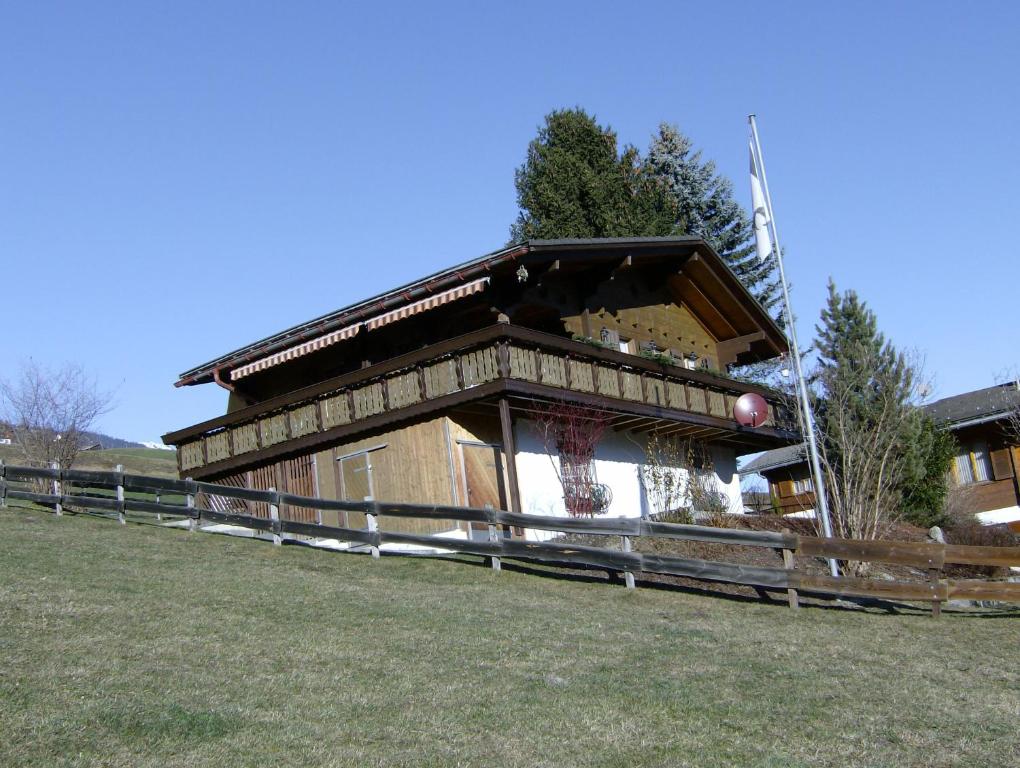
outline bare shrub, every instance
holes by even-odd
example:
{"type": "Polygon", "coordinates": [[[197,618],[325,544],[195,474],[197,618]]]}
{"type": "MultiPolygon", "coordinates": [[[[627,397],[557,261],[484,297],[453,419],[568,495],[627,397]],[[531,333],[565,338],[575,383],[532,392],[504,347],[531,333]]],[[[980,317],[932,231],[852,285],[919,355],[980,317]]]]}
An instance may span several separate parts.
{"type": "Polygon", "coordinates": [[[611,502],[611,493],[608,487],[597,482],[594,457],[596,448],[610,420],[609,413],[560,401],[555,401],[539,407],[534,418],[535,429],[541,439],[562,487],[565,506],[571,517],[590,517],[605,511],[611,502]],[[559,455],[560,462],[553,461],[554,455],[559,455]]]}
{"type": "Polygon", "coordinates": [[[17,379],[0,379],[1,413],[12,429],[15,443],[27,464],[33,466],[47,466],[54,462],[63,468],[71,467],[83,445],[83,436],[94,424],[96,419],[112,408],[112,394],[99,389],[96,382],[79,364],[67,364],[55,369],[49,369],[30,360],[21,365],[17,379]]]}
{"type": "Polygon", "coordinates": [[[700,441],[653,433],[645,445],[645,460],[641,469],[643,482],[650,501],[660,519],[680,523],[693,523],[695,512],[703,512],[722,517],[726,507],[716,486],[712,458],[707,445],[700,441]]]}

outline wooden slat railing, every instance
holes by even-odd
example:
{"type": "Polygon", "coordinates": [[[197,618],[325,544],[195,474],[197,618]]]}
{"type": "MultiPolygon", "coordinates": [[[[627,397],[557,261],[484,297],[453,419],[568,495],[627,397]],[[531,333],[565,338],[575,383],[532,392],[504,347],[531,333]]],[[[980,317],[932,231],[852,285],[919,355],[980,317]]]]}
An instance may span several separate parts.
{"type": "Polygon", "coordinates": [[[247,465],[288,449],[289,443],[298,439],[306,449],[339,430],[349,431],[366,420],[383,420],[429,410],[440,398],[465,397],[470,390],[482,398],[503,381],[527,394],[530,389],[552,387],[579,398],[596,397],[617,400],[621,408],[668,409],[707,427],[738,430],[731,413],[734,400],[748,391],[764,395],[769,402],[769,420],[757,432],[785,439],[791,437],[795,428],[792,414],[776,393],[760,386],[707,372],[690,370],[508,324],[499,324],[323,382],[166,435],[167,442],[177,445],[181,474],[216,472],[247,465]]]}
{"type": "Polygon", "coordinates": [[[125,511],[174,516],[201,522],[235,525],[272,534],[277,541],[285,534],[337,540],[376,549],[386,544],[413,544],[438,550],[494,558],[513,558],[555,565],[591,567],[626,573],[655,573],[789,591],[791,606],[797,607],[799,591],[827,595],[930,602],[936,616],[942,603],[952,598],[1020,603],[1020,582],[941,579],[941,569],[948,564],[1020,567],[1020,547],[990,547],[894,541],[865,541],[802,536],[787,532],[754,531],[660,522],[634,518],[605,518],[583,519],[517,514],[497,509],[368,501],[331,500],[189,480],[178,480],[121,473],[0,466],[0,502],[19,500],[46,505],[117,512],[123,521],[125,511]],[[380,517],[430,519],[486,524],[491,528],[522,528],[563,533],[621,537],[621,550],[551,541],[541,542],[491,536],[485,541],[379,530],[375,522],[380,517]],[[632,537],[664,538],[740,546],[763,547],[785,552],[784,567],[764,567],[630,551],[629,542],[632,537]],[[213,496],[266,505],[277,510],[284,505],[328,511],[358,512],[366,515],[367,529],[331,526],[194,506],[194,497],[213,496]],[[891,581],[814,575],[798,570],[793,556],[827,558],[905,565],[927,573],[927,581],[891,581]],[[153,494],[174,494],[186,500],[184,504],[125,497],[124,490],[153,494]],[[79,485],[78,492],[44,493],[39,483],[53,483],[55,488],[70,489],[79,485]],[[117,490],[116,498],[97,495],[95,489],[117,490]]]}

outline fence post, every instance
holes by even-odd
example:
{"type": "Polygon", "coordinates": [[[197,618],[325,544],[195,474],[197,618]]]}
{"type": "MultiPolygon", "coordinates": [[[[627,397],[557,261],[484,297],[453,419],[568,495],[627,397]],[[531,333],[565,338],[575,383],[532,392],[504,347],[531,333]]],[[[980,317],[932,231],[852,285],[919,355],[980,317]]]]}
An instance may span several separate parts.
{"type": "MultiPolygon", "coordinates": [[[[488,516],[489,521],[488,528],[488,539],[491,544],[500,544],[500,539],[497,527],[492,521],[494,517],[493,512],[493,506],[487,503],[485,506],[488,516]]],[[[493,554],[491,557],[491,565],[493,572],[497,573],[501,572],[501,558],[493,554]]]]}
{"type": "MultiPolygon", "coordinates": [[[[197,519],[195,516],[195,498],[193,493],[186,493],[186,506],[189,511],[189,531],[194,533],[197,529],[197,519]]],[[[186,481],[190,483],[192,478],[187,476],[186,481]]]]}
{"type": "MultiPolygon", "coordinates": [[[[782,551],[784,567],[791,574],[796,568],[793,551],[784,547],[782,551]]],[[[799,596],[797,590],[791,587],[787,589],[789,607],[795,610],[799,608],[799,596]]],[[[789,528],[784,528],[781,533],[788,536],[791,532],[789,528]]]]}
{"type": "Polygon", "coordinates": [[[116,492],[118,511],[118,520],[121,525],[126,525],[124,489],[123,482],[123,465],[119,464],[115,466],[115,471],[118,475],[117,479],[116,492]]]}
{"type": "MultiPolygon", "coordinates": [[[[941,568],[931,568],[928,572],[929,580],[937,591],[941,574],[941,568]]],[[[941,617],[941,601],[937,599],[933,599],[931,605],[931,612],[932,618],[937,619],[941,617]]]]}
{"type": "MultiPolygon", "coordinates": [[[[273,539],[273,543],[276,547],[282,545],[282,538],[280,534],[279,521],[280,521],[278,504],[271,500],[269,507],[269,514],[273,524],[272,529],[273,539]]],[[[267,489],[271,493],[275,494],[276,490],[273,486],[267,489]]]]}
{"type": "MultiPolygon", "coordinates": [[[[158,504],[161,502],[161,495],[159,491],[155,491],[155,503],[158,504]]],[[[162,520],[161,513],[157,512],[156,514],[156,518],[158,522],[162,520]]]]}
{"type": "Polygon", "coordinates": [[[0,460],[0,507],[6,507],[7,503],[6,499],[7,495],[6,470],[6,466],[2,460],[0,460]]]}
{"type": "MultiPolygon", "coordinates": [[[[52,481],[52,494],[57,497],[55,508],[55,513],[58,517],[62,515],[62,505],[61,501],[62,493],[62,486],[59,478],[54,478],[52,481]]],[[[55,461],[50,463],[50,468],[59,471],[59,463],[55,461]]]]}
{"type": "MultiPolygon", "coordinates": [[[[378,529],[377,513],[373,511],[371,512],[366,512],[366,516],[367,528],[370,533],[376,533],[378,529]]],[[[380,559],[380,552],[378,544],[371,544],[371,555],[373,559],[380,559]]]]}
{"type": "MultiPolygon", "coordinates": [[[[632,546],[631,537],[625,535],[621,537],[621,547],[623,552],[628,553],[632,551],[632,546]]],[[[625,584],[628,589],[635,589],[635,581],[633,572],[629,571],[624,571],[625,584]]]]}

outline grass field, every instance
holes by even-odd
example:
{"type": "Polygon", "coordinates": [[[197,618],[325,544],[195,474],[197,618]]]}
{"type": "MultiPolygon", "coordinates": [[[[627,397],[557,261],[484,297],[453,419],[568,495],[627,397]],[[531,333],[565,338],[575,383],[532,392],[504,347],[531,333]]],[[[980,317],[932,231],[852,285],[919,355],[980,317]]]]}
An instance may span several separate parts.
{"type": "Polygon", "coordinates": [[[0,765],[11,766],[726,766],[1019,766],[1020,676],[1016,662],[1020,620],[1018,612],[948,613],[935,622],[922,612],[895,613],[809,606],[795,614],[783,605],[650,588],[631,591],[602,583],[552,578],[505,567],[502,574],[462,561],[345,555],[199,533],[37,512],[0,510],[0,765]]]}
{"type": "MultiPolygon", "coordinates": [[[[177,477],[176,451],[145,448],[123,448],[81,452],[74,463],[74,469],[112,470],[119,464],[124,465],[124,471],[133,474],[142,474],[161,477],[177,477]]],[[[6,463],[17,465],[24,464],[23,458],[16,447],[8,446],[0,446],[0,459],[6,463]]]]}

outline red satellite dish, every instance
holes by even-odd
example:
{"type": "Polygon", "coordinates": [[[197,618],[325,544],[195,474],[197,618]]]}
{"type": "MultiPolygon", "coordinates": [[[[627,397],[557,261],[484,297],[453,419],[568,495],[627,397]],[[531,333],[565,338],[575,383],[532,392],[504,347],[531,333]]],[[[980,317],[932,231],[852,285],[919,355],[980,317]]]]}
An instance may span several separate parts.
{"type": "Polygon", "coordinates": [[[733,408],[734,419],[742,426],[755,428],[762,426],[768,417],[768,405],[764,398],[757,394],[747,393],[737,398],[733,408]]]}

